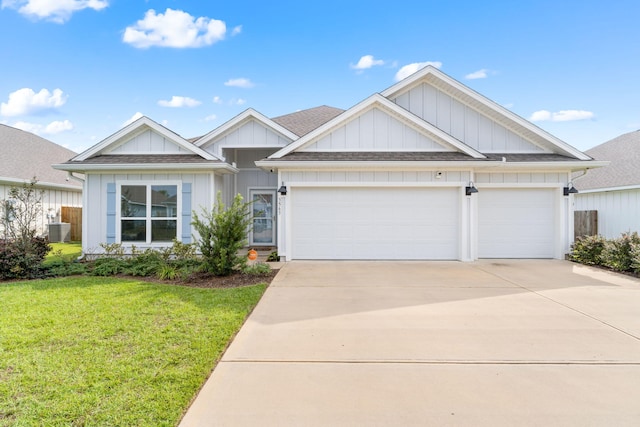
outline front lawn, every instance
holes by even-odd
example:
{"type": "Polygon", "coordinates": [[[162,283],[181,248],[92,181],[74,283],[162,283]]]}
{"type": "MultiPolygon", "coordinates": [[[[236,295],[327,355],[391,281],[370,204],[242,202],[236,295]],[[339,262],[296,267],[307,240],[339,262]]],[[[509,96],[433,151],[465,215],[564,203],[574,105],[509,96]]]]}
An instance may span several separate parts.
{"type": "Polygon", "coordinates": [[[203,383],[231,339],[264,292],[266,285],[260,285],[226,289],[200,289],[113,278],[74,277],[24,282],[0,283],[0,426],[19,425],[69,425],[172,426],[176,424],[203,383]]]}
{"type": "Polygon", "coordinates": [[[57,260],[61,260],[72,261],[76,259],[80,256],[82,252],[82,248],[81,243],[77,242],[71,243],[63,243],[55,242],[50,244],[52,248],[45,258],[45,264],[47,264],[57,260]]]}

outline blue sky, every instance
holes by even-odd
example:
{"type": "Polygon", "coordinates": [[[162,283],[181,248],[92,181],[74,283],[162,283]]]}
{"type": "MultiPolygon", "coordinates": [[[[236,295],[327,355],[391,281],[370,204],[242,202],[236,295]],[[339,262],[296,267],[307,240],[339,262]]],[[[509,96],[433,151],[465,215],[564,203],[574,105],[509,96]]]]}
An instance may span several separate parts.
{"type": "Polygon", "coordinates": [[[400,76],[431,62],[442,71],[583,151],[640,126],[640,4],[637,0],[484,2],[472,1],[420,1],[386,2],[325,0],[321,2],[97,0],[0,0],[0,123],[22,128],[79,152],[104,139],[141,113],[186,137],[202,135],[250,107],[270,117],[324,104],[345,109],[395,83],[400,76]]]}

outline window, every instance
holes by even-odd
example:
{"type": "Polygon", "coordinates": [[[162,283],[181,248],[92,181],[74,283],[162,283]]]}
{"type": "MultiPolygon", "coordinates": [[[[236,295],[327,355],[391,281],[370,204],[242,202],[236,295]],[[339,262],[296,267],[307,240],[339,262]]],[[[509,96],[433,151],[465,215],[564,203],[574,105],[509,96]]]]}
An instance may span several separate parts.
{"type": "Polygon", "coordinates": [[[170,242],[177,237],[178,223],[178,184],[169,185],[123,184],[120,188],[120,242],[145,243],[155,243],[170,242]]]}

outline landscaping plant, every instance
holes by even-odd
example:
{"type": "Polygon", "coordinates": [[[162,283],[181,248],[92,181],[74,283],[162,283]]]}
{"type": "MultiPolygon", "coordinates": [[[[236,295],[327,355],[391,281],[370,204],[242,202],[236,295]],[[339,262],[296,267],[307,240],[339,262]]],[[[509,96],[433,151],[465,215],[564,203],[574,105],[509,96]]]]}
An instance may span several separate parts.
{"type": "Polygon", "coordinates": [[[219,192],[217,196],[217,201],[212,210],[208,211],[202,209],[201,216],[194,212],[192,224],[200,237],[197,243],[203,258],[202,269],[207,272],[220,276],[226,276],[235,271],[242,270],[246,264],[246,257],[238,253],[246,244],[246,236],[252,222],[249,209],[250,203],[245,202],[240,194],[236,195],[231,206],[226,209],[219,192]]]}

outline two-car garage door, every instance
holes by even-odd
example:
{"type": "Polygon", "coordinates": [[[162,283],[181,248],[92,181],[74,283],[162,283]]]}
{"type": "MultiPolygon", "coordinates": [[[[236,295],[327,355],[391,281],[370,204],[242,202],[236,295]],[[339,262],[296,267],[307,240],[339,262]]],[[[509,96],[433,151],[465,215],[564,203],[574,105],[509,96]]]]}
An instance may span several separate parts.
{"type": "Polygon", "coordinates": [[[460,204],[460,188],[387,187],[298,187],[291,191],[292,255],[295,259],[459,259],[460,204]]]}
{"type": "MultiPolygon", "coordinates": [[[[460,245],[462,238],[470,240],[461,235],[461,224],[466,220],[461,217],[461,203],[464,199],[458,187],[297,187],[290,192],[291,259],[324,259],[453,260],[461,258],[460,245]]],[[[477,199],[477,257],[482,258],[555,258],[558,232],[557,211],[557,190],[550,188],[481,188],[480,192],[471,196],[477,199]]]]}

